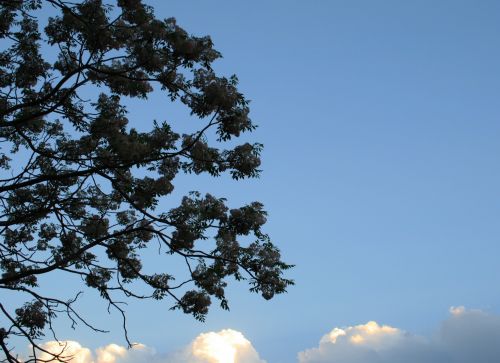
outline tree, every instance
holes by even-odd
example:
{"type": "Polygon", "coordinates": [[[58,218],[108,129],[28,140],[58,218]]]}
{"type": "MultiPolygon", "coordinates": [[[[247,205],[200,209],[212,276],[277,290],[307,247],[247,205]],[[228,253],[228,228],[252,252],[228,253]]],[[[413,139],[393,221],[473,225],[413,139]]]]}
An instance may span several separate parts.
{"type": "MultiPolygon", "coordinates": [[[[118,296],[141,299],[171,299],[172,306],[203,321],[213,298],[224,308],[228,308],[225,292],[228,277],[248,280],[251,291],[261,293],[266,300],[284,291],[294,282],[283,277],[283,272],[292,266],[281,261],[280,252],[261,229],[266,221],[266,213],[259,201],[232,210],[225,204],[227,200],[194,192],[184,197],[177,207],[161,211],[158,203],[172,193],[174,178],[181,173],[196,175],[207,173],[216,178],[225,172],[235,179],[258,177],[262,144],[244,143],[228,149],[243,132],[251,132],[255,127],[249,117],[248,100],[237,90],[237,77],[226,78],[216,75],[211,65],[221,55],[214,49],[210,38],[191,36],[172,19],[158,20],[150,7],[137,0],[120,0],[113,6],[94,0],[75,3],[62,0],[2,0],[0,4],[0,35],[2,47],[0,54],[0,229],[0,287],[6,296],[22,296],[26,303],[13,307],[2,301],[0,307],[3,318],[0,330],[0,344],[7,362],[20,362],[9,343],[14,335],[24,337],[32,346],[32,362],[43,349],[39,343],[45,332],[53,331],[52,322],[58,313],[64,313],[73,324],[80,322],[95,330],[75,308],[76,297],[68,301],[59,297],[43,295],[38,284],[40,275],[57,273],[79,278],[83,286],[97,290],[108,305],[122,314],[127,342],[126,313],[116,300],[118,296]],[[131,98],[146,100],[152,91],[163,93],[172,102],[183,104],[202,125],[196,132],[182,135],[174,131],[174,123],[152,121],[149,132],[141,132],[128,125],[126,102],[131,98]],[[181,258],[186,264],[186,278],[177,282],[168,271],[144,272],[143,249],[158,249],[163,258],[181,258]],[[58,15],[49,18],[42,33],[35,12],[43,6],[52,6],[58,15]],[[51,48],[57,55],[52,62],[46,59],[49,52],[40,50],[42,45],[51,48]],[[149,288],[149,294],[139,294],[137,288],[149,288]]],[[[61,361],[66,359],[63,349],[53,357],[61,361]]]]}

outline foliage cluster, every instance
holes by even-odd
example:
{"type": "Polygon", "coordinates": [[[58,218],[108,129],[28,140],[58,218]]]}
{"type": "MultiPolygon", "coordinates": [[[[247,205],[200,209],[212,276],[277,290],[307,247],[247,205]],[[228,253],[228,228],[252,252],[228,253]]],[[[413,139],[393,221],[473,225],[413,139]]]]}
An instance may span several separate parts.
{"type": "MultiPolygon", "coordinates": [[[[39,276],[57,271],[80,277],[83,284],[98,291],[107,304],[123,315],[126,338],[125,312],[115,299],[120,296],[142,299],[172,299],[175,308],[203,320],[213,299],[217,299],[223,308],[228,308],[225,292],[228,277],[248,280],[251,291],[258,292],[267,300],[284,291],[293,282],[283,277],[283,271],[289,268],[262,228],[266,221],[266,213],[259,201],[231,210],[224,199],[194,192],[184,197],[180,205],[169,210],[160,210],[158,202],[172,193],[176,176],[180,173],[219,175],[226,173],[235,179],[254,178],[259,175],[261,145],[247,143],[224,149],[224,144],[255,128],[249,117],[248,101],[238,90],[236,77],[222,77],[213,72],[212,63],[221,56],[214,48],[210,37],[191,36],[172,19],[156,19],[152,9],[138,0],[118,0],[114,7],[97,0],[87,0],[77,3],[60,0],[3,0],[0,4],[0,182],[0,287],[4,292],[26,296],[26,304],[16,307],[0,302],[6,325],[0,328],[0,345],[8,362],[18,362],[20,358],[8,347],[11,336],[22,336],[32,344],[32,361],[43,348],[39,342],[58,313],[65,313],[74,324],[81,322],[94,329],[74,307],[75,298],[68,301],[39,293],[39,276]],[[202,125],[197,131],[186,135],[176,132],[172,123],[135,120],[143,125],[150,123],[149,131],[142,132],[128,125],[126,98],[147,99],[152,91],[161,92],[171,102],[181,102],[202,125]],[[168,271],[145,272],[141,249],[159,247],[165,258],[179,257],[185,261],[188,278],[178,283],[168,271]],[[53,7],[57,12],[41,31],[35,13],[43,6],[53,7]],[[49,62],[41,51],[42,44],[57,52],[56,61],[49,62]],[[150,294],[140,294],[134,289],[139,282],[149,288],[150,294]],[[214,239],[213,248],[207,249],[205,239],[214,239]],[[94,98],[88,99],[88,88],[94,89],[94,98]],[[252,236],[254,243],[241,243],[247,240],[252,236]]],[[[63,351],[54,358],[65,360],[63,351]]]]}

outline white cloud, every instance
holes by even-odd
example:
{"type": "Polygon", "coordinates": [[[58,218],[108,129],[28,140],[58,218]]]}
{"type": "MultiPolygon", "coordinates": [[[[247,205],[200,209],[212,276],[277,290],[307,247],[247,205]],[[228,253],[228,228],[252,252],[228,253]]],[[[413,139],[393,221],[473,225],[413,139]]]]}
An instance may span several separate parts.
{"type": "Polygon", "coordinates": [[[109,345],[97,349],[96,352],[97,358],[97,362],[102,363],[115,363],[118,359],[123,358],[127,355],[128,351],[125,347],[114,344],[109,344],[109,345]]]}
{"type": "MultiPolygon", "coordinates": [[[[189,355],[193,358],[199,359],[204,362],[211,363],[265,363],[265,361],[260,359],[259,355],[252,345],[250,341],[245,338],[242,333],[230,329],[226,329],[217,333],[212,332],[199,335],[191,344],[188,349],[189,355]]],[[[188,358],[185,363],[192,362],[188,358]]]]}
{"type": "Polygon", "coordinates": [[[393,327],[380,325],[375,322],[344,328],[335,328],[321,339],[318,347],[308,349],[298,354],[298,359],[300,363],[437,363],[485,363],[500,362],[500,317],[489,314],[476,310],[468,310],[461,306],[450,308],[450,317],[442,323],[436,335],[431,338],[427,338],[415,335],[393,327]]]}
{"type": "MultiPolygon", "coordinates": [[[[197,337],[185,348],[175,353],[165,356],[158,354],[152,349],[142,344],[135,344],[131,350],[116,344],[112,344],[96,349],[94,354],[88,349],[73,341],[68,341],[59,343],[54,341],[44,343],[43,348],[53,353],[59,354],[64,350],[64,357],[72,357],[71,363],[195,363],[267,363],[262,360],[250,341],[246,339],[242,333],[228,328],[219,332],[210,332],[201,334],[197,337]]],[[[38,358],[46,360],[51,358],[48,354],[44,354],[38,358]]]]}
{"type": "MultiPolygon", "coordinates": [[[[61,356],[61,358],[72,357],[71,362],[74,363],[87,363],[92,362],[92,355],[91,351],[87,348],[82,347],[78,342],[72,341],[67,341],[61,342],[51,341],[46,343],[42,344],[42,348],[47,351],[61,356]]],[[[42,361],[47,361],[53,357],[49,354],[43,353],[37,357],[42,361]]]]}
{"type": "MultiPolygon", "coordinates": [[[[402,347],[411,346],[420,350],[425,349],[426,344],[421,338],[410,335],[399,329],[385,325],[380,325],[372,320],[365,324],[343,328],[344,329],[336,328],[329,333],[322,337],[318,347],[306,350],[298,354],[299,363],[325,362],[360,363],[366,363],[393,362],[386,360],[402,347]]],[[[411,360],[403,360],[406,362],[414,362],[411,360]]],[[[396,359],[394,362],[400,362],[396,359]]],[[[412,354],[416,354],[415,350],[412,354]]]]}
{"type": "Polygon", "coordinates": [[[125,347],[115,344],[110,344],[104,347],[96,349],[96,358],[95,363],[129,363],[152,362],[156,357],[156,351],[142,344],[133,344],[132,350],[125,347]]]}

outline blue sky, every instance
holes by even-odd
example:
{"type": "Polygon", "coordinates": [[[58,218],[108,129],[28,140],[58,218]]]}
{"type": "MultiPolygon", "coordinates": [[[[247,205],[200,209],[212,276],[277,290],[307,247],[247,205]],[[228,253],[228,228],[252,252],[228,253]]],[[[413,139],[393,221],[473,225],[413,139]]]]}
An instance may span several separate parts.
{"type": "MultiPolygon", "coordinates": [[[[255,295],[248,295],[245,284],[236,284],[228,291],[232,310],[228,313],[214,307],[205,323],[198,323],[188,316],[168,311],[168,303],[136,303],[129,306],[131,337],[164,353],[186,344],[202,332],[231,328],[244,333],[268,363],[295,362],[297,352],[318,345],[319,338],[336,326],[352,326],[372,320],[423,335],[431,334],[437,324],[448,316],[448,307],[461,305],[500,315],[500,268],[498,262],[500,247],[500,174],[500,2],[484,0],[360,1],[251,1],[150,0],[159,18],[175,16],[182,27],[196,35],[210,35],[224,58],[215,65],[220,74],[238,74],[241,89],[251,101],[252,119],[259,124],[258,130],[247,138],[264,143],[263,172],[261,179],[234,183],[228,176],[215,180],[196,177],[177,187],[180,192],[195,189],[226,197],[235,205],[255,200],[263,201],[270,215],[267,231],[282,250],[286,261],[297,265],[290,274],[298,284],[287,293],[268,302],[255,295]]],[[[96,320],[112,322],[113,333],[97,336],[81,327],[75,332],[64,329],[66,336],[92,348],[111,342],[123,343],[118,320],[96,312],[96,320]]],[[[131,104],[132,115],[169,120],[186,116],[169,106],[158,96],[153,96],[147,107],[131,104]]],[[[81,308],[93,312],[97,303],[89,293],[81,308]]]]}

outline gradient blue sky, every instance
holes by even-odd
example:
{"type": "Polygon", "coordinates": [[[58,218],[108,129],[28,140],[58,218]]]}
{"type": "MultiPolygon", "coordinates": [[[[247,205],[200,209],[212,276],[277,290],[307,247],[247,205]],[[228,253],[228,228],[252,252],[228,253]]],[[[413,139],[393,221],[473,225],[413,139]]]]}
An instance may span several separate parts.
{"type": "MultiPolygon", "coordinates": [[[[463,305],[498,314],[500,310],[500,98],[500,2],[484,0],[358,1],[308,1],[150,0],[159,18],[175,16],[182,27],[196,35],[209,34],[224,58],[215,66],[220,73],[239,75],[241,89],[252,102],[252,117],[261,127],[248,138],[265,144],[262,179],[235,183],[226,177],[215,180],[195,178],[177,187],[180,192],[195,189],[226,197],[235,205],[255,200],[263,201],[270,214],[267,230],[282,250],[286,261],[298,265],[289,275],[298,283],[285,295],[268,302],[255,295],[249,295],[243,283],[229,289],[230,313],[214,307],[205,323],[198,323],[188,316],[168,311],[168,303],[135,303],[128,306],[131,338],[166,352],[190,342],[200,332],[230,328],[242,331],[268,363],[293,362],[298,351],[317,345],[319,337],[335,326],[353,325],[372,320],[426,335],[447,316],[449,306],[463,305]]],[[[118,317],[111,317],[113,333],[99,336],[80,328],[74,333],[62,325],[65,336],[92,347],[112,342],[123,342],[118,317]]],[[[146,107],[131,106],[140,117],[173,120],[184,115],[156,95],[146,107]]],[[[97,302],[89,293],[82,303],[84,311],[98,311],[97,302]]],[[[109,318],[96,312],[95,319],[103,323],[109,318]]]]}

